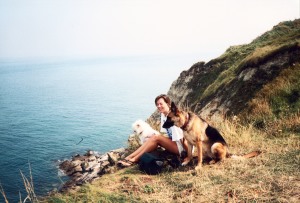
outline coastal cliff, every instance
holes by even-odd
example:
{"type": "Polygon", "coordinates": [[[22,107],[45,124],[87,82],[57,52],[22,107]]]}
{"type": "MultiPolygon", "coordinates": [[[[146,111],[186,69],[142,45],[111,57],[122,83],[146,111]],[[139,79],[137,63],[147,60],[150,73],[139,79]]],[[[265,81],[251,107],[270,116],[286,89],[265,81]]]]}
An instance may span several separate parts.
{"type": "Polygon", "coordinates": [[[299,80],[294,76],[297,75],[299,79],[300,45],[300,19],[293,21],[283,22],[273,27],[273,29],[265,33],[248,44],[230,47],[219,57],[208,62],[197,62],[189,69],[181,73],[177,80],[173,82],[168,92],[172,99],[178,104],[182,106],[186,106],[191,110],[206,118],[219,115],[233,116],[234,115],[238,116],[246,114],[249,119],[255,111],[253,101],[257,100],[266,85],[271,84],[274,90],[282,94],[275,94],[266,99],[271,109],[271,114],[277,117],[280,113],[272,103],[278,96],[277,100],[283,100],[281,105],[288,106],[291,108],[282,110],[286,113],[295,113],[300,106],[299,96],[300,96],[299,80]],[[284,86],[278,87],[275,81],[280,79],[291,82],[288,87],[284,86]]]}

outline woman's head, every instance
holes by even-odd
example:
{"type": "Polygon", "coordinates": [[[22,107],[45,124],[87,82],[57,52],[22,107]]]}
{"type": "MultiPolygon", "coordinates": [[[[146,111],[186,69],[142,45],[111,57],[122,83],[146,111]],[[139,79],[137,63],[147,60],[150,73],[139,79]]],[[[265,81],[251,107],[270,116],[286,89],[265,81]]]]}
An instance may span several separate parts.
{"type": "Polygon", "coordinates": [[[170,98],[166,95],[164,94],[162,94],[158,96],[155,99],[155,104],[160,113],[162,113],[166,115],[168,114],[170,110],[171,102],[170,98]]]}

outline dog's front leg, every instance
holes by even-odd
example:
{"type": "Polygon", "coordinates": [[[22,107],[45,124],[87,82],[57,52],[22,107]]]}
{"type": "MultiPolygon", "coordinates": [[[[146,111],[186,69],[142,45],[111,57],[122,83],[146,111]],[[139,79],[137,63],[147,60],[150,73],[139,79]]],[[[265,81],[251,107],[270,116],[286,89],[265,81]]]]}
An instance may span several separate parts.
{"type": "Polygon", "coordinates": [[[184,160],[182,164],[182,166],[184,166],[188,164],[192,159],[192,153],[193,145],[192,144],[188,142],[188,147],[187,156],[184,160]]]}
{"type": "Polygon", "coordinates": [[[197,141],[196,144],[198,155],[198,163],[195,169],[197,170],[201,169],[202,165],[203,156],[202,158],[203,155],[202,150],[202,141],[197,141]]]}

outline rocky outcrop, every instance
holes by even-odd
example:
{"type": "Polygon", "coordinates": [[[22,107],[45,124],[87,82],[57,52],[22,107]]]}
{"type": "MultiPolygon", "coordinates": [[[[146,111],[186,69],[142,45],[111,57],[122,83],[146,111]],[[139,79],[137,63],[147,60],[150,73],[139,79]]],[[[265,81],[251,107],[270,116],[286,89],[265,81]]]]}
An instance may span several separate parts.
{"type": "MultiPolygon", "coordinates": [[[[122,148],[110,151],[102,155],[99,155],[92,151],[88,151],[86,154],[82,155],[78,154],[74,156],[69,160],[64,161],[59,164],[59,168],[63,173],[69,177],[69,180],[63,184],[63,186],[58,190],[61,192],[66,192],[71,189],[75,190],[85,183],[91,182],[96,179],[101,177],[102,175],[107,174],[113,173],[120,169],[117,165],[118,160],[123,159],[129,152],[135,143],[135,139],[131,135],[129,138],[130,147],[126,149],[122,148]]],[[[167,151],[162,148],[158,148],[156,151],[151,152],[164,160],[164,168],[170,169],[179,167],[180,162],[177,156],[167,151]]]]}
{"type": "Polygon", "coordinates": [[[175,103],[196,113],[204,118],[216,115],[236,115],[248,108],[248,102],[255,97],[255,94],[262,89],[264,85],[276,78],[285,69],[291,68],[300,62],[300,19],[290,22],[285,22],[281,23],[249,44],[231,47],[221,56],[208,62],[199,62],[195,64],[189,69],[181,73],[177,80],[173,82],[168,92],[168,94],[175,103]]]}
{"type": "Polygon", "coordinates": [[[95,152],[89,151],[83,155],[78,154],[74,156],[69,160],[62,161],[59,165],[59,169],[65,174],[71,178],[68,181],[64,183],[60,190],[62,192],[68,191],[70,189],[75,189],[79,186],[85,183],[90,182],[104,174],[116,172],[117,168],[116,163],[119,159],[124,158],[125,154],[127,150],[123,148],[119,149],[110,151],[102,155],[95,154],[95,152]]]}

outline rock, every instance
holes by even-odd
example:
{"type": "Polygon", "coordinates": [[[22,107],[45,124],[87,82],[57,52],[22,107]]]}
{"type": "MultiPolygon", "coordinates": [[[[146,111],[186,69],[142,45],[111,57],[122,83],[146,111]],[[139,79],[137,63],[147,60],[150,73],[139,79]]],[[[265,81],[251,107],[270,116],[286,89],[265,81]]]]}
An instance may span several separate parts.
{"type": "Polygon", "coordinates": [[[115,165],[116,163],[120,158],[119,154],[115,152],[110,152],[106,154],[108,155],[108,160],[109,161],[111,165],[115,165]]]}
{"type": "Polygon", "coordinates": [[[83,174],[84,172],[88,172],[89,167],[89,163],[87,162],[82,162],[81,165],[82,170],[83,174]]]}
{"type": "Polygon", "coordinates": [[[59,167],[62,171],[66,171],[71,167],[72,163],[71,161],[67,160],[63,161],[62,163],[60,163],[59,167]]]}
{"type": "Polygon", "coordinates": [[[90,150],[89,149],[85,155],[86,156],[90,156],[94,155],[94,151],[90,150]]]}
{"type": "MultiPolygon", "coordinates": [[[[74,156],[69,160],[63,161],[59,166],[60,170],[61,170],[66,174],[71,178],[61,187],[59,191],[63,192],[67,192],[71,189],[75,189],[79,186],[85,183],[90,182],[99,177],[105,174],[111,173],[115,173],[118,169],[116,166],[117,161],[123,157],[128,153],[127,149],[122,148],[114,150],[109,152],[102,155],[96,156],[91,150],[83,155],[78,155],[74,156]]],[[[157,153],[160,153],[160,156],[168,158],[169,154],[165,154],[158,150],[157,153]]]]}
{"type": "Polygon", "coordinates": [[[94,162],[90,162],[89,161],[88,166],[89,167],[85,168],[86,172],[90,172],[93,171],[94,168],[100,166],[100,163],[96,161],[92,161],[94,162]]]}
{"type": "Polygon", "coordinates": [[[124,155],[126,151],[123,147],[98,156],[91,150],[87,151],[84,155],[77,154],[70,159],[72,160],[67,160],[60,163],[59,167],[66,175],[70,177],[70,178],[60,189],[61,192],[65,192],[87,182],[90,182],[96,178],[97,178],[104,174],[109,173],[114,173],[117,169],[115,166],[116,162],[120,159],[120,157],[124,155]]]}
{"type": "Polygon", "coordinates": [[[105,174],[110,174],[114,173],[119,169],[115,166],[110,167],[104,168],[102,173],[105,174]]]}
{"type": "Polygon", "coordinates": [[[76,167],[81,165],[82,161],[80,160],[76,160],[72,161],[73,168],[74,167],[76,167]]]}
{"type": "Polygon", "coordinates": [[[108,154],[106,154],[104,155],[100,157],[99,156],[99,161],[102,162],[103,161],[107,161],[108,159],[108,154]]]}
{"type": "Polygon", "coordinates": [[[72,156],[72,161],[78,161],[76,160],[82,161],[87,157],[85,156],[77,155],[73,157],[72,156]]]}
{"type": "Polygon", "coordinates": [[[71,176],[77,172],[82,172],[83,171],[81,166],[79,165],[75,165],[77,166],[74,166],[68,169],[65,173],[69,176],[71,176]]]}
{"type": "Polygon", "coordinates": [[[110,165],[110,162],[108,161],[104,161],[106,162],[103,162],[100,166],[98,174],[100,175],[104,175],[106,173],[107,169],[110,165]]]}
{"type": "Polygon", "coordinates": [[[88,157],[88,162],[91,162],[96,160],[96,156],[92,155],[88,157]]]}

